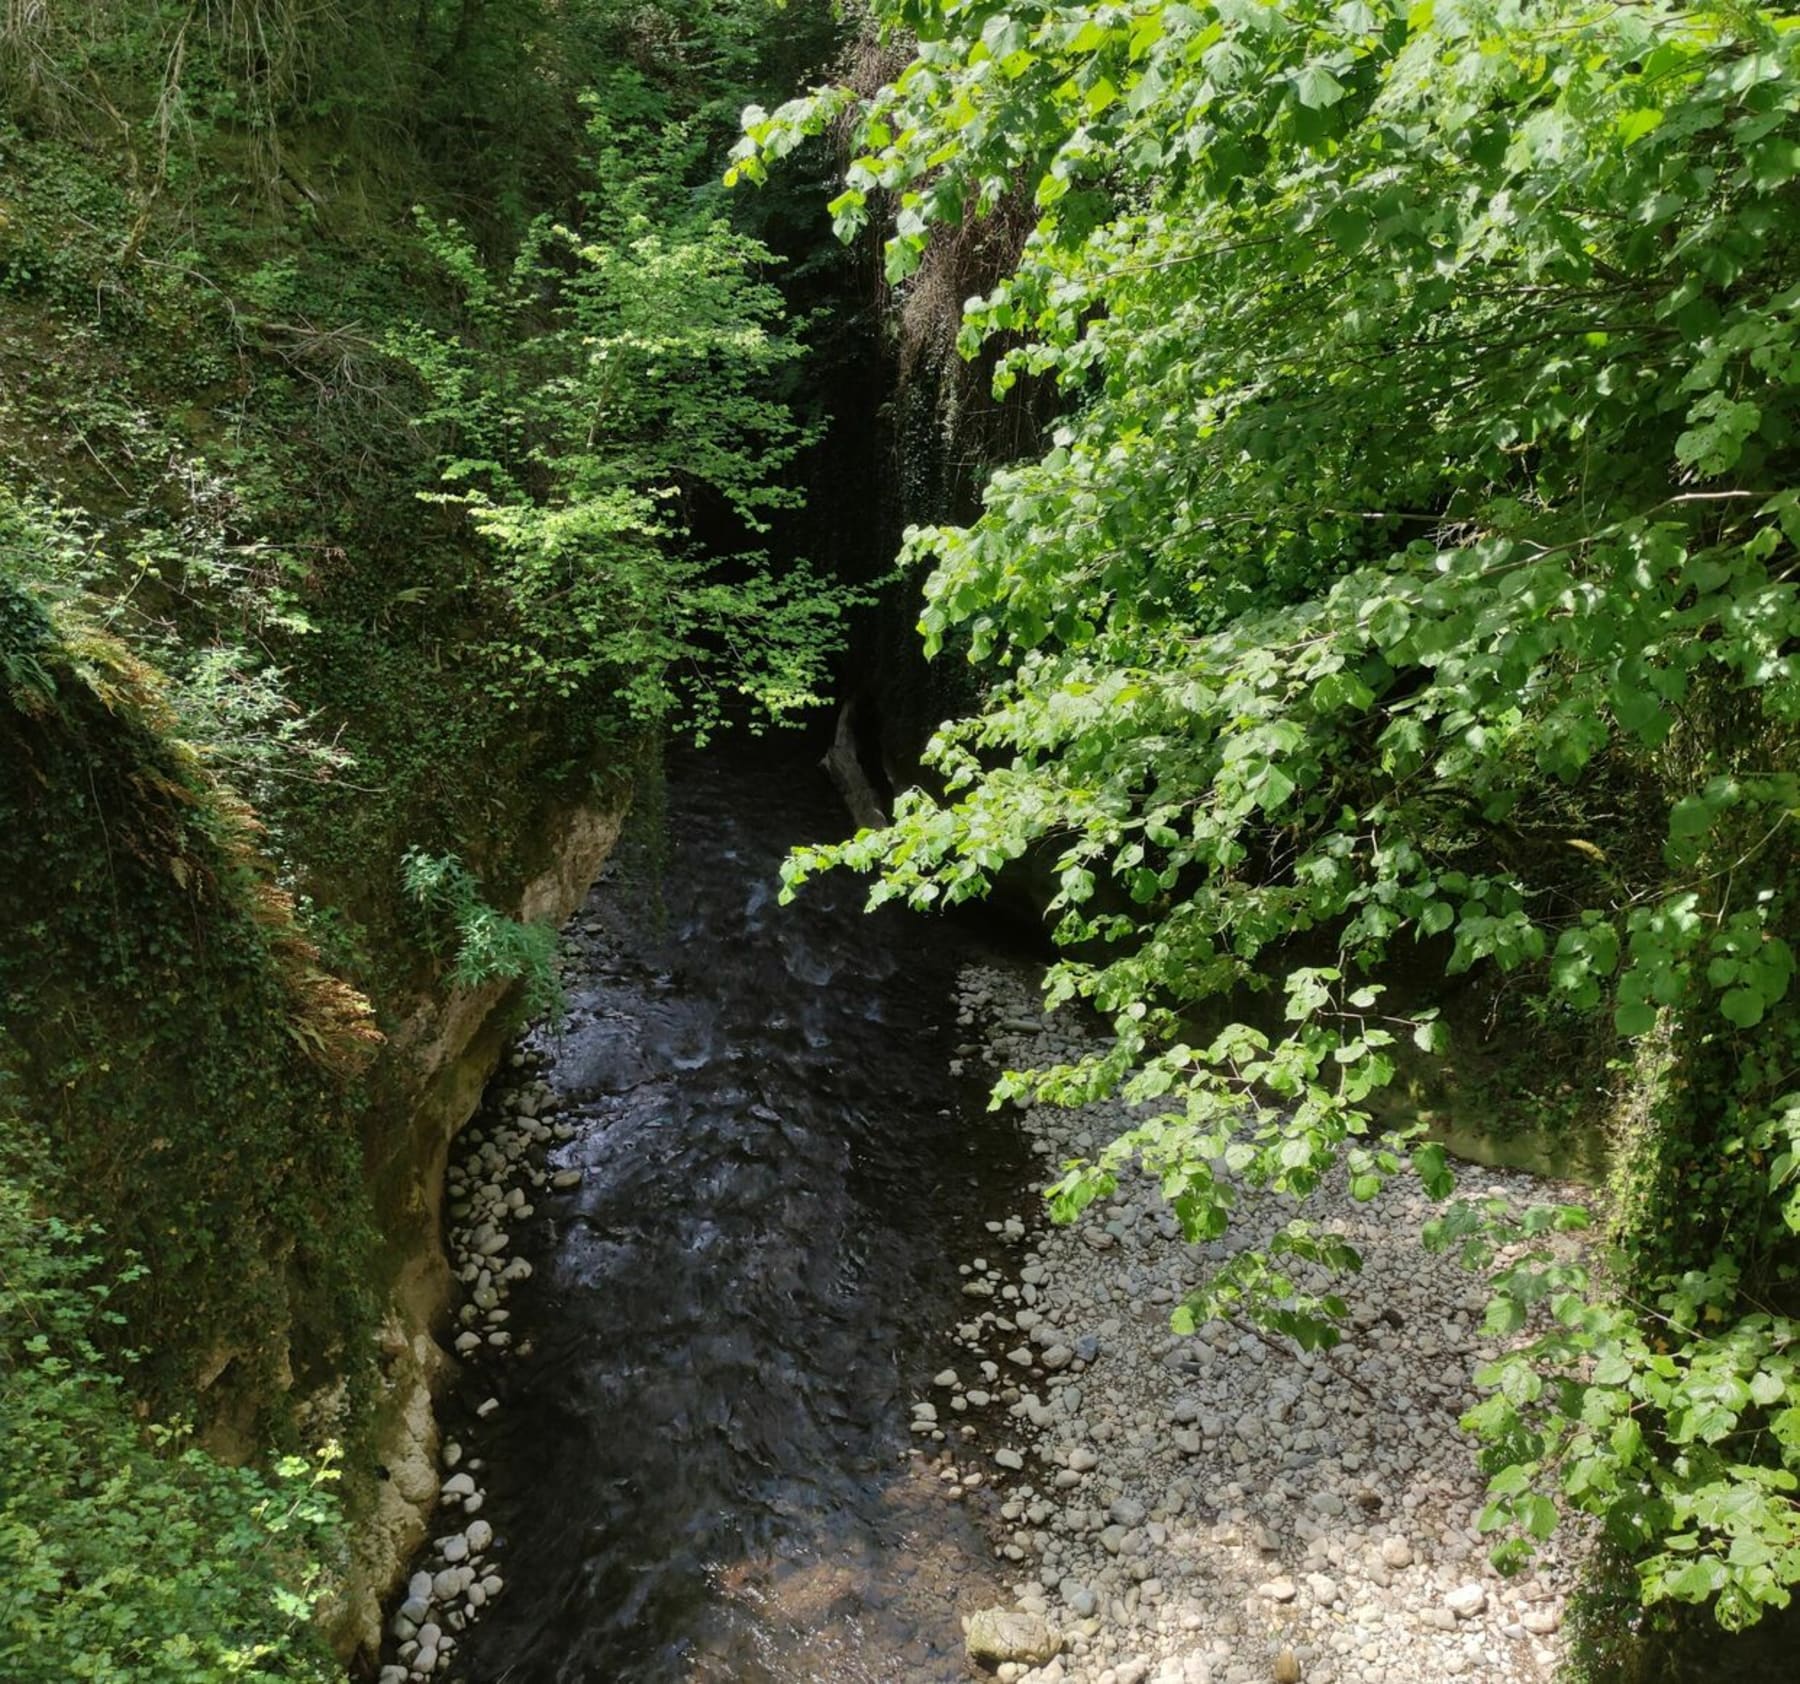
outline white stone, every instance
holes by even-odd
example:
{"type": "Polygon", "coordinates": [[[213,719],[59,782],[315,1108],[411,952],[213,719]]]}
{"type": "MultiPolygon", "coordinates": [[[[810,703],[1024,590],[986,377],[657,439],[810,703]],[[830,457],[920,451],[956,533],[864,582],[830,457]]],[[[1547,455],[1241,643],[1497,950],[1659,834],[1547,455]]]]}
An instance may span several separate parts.
{"type": "Polygon", "coordinates": [[[1487,1594],[1485,1587],[1478,1583],[1468,1582],[1446,1594],[1443,1605],[1459,1620],[1468,1620],[1481,1613],[1486,1606],[1487,1594]]]}

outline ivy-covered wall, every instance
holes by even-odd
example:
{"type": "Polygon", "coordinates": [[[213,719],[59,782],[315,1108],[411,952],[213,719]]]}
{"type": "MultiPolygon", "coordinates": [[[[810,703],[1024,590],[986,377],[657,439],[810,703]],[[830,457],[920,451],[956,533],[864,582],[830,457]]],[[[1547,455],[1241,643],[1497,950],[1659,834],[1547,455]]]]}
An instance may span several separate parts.
{"type": "Polygon", "coordinates": [[[166,1402],[182,1399],[198,1377],[212,1385],[231,1364],[246,1395],[338,1377],[367,1356],[372,1232],[360,1186],[363,1091],[357,1080],[379,1040],[366,1001],[323,969],[259,848],[254,819],[180,740],[154,675],[102,632],[58,632],[32,599],[0,580],[0,636],[9,692],[0,711],[0,947],[0,1053],[69,1205],[101,1222],[116,1252],[133,1251],[147,1268],[128,1296],[133,1331],[155,1350],[151,1371],[166,1402]]]}

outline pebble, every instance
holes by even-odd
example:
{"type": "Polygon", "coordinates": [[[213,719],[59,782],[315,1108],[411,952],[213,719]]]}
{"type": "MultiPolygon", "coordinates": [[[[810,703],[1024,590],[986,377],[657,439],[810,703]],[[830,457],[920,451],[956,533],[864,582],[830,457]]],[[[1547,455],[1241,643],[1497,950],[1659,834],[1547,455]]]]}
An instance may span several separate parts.
{"type": "MultiPolygon", "coordinates": [[[[1453,1676],[1519,1684],[1553,1674],[1580,1527],[1558,1532],[1519,1602],[1500,1613],[1481,1564],[1483,1485],[1457,1421],[1473,1400],[1472,1372],[1499,1350],[1478,1335],[1487,1294],[1452,1258],[1425,1254],[1416,1237],[1435,1207],[1402,1176],[1365,1204],[1326,1184],[1304,1214],[1363,1254],[1362,1278],[1347,1285],[1353,1319],[1336,1350],[1310,1353],[1225,1323],[1174,1336],[1168,1318],[1224,1259],[1283,1226],[1294,1207],[1271,1193],[1243,1190],[1224,1241],[1189,1247],[1154,1183],[1121,1173],[1119,1188],[1066,1230],[1017,1219],[1019,1251],[963,1262],[965,1294],[955,1361],[932,1384],[967,1409],[955,1428],[1016,1477],[990,1515],[996,1559],[1011,1566],[1016,1611],[1060,1620],[1066,1642],[1054,1662],[998,1664],[999,1684],[1350,1684],[1436,1684],[1453,1676]]],[[[996,1070],[1077,1060],[1096,1046],[1078,1026],[1044,1018],[1024,972],[981,967],[964,972],[958,1015],[987,1036],[960,1055],[996,1070]]],[[[1129,1123],[1123,1107],[1109,1102],[1073,1111],[1031,1107],[1016,1114],[1049,1179],[1068,1158],[1092,1156],[1129,1123]]],[[[1513,1172],[1465,1171],[1475,1194],[1530,1201],[1581,1197],[1513,1172]]],[[[1307,1265],[1283,1261],[1301,1291],[1324,1289],[1307,1265]]],[[[942,1488],[961,1499],[966,1491],[952,1471],[942,1488]]],[[[1009,1218],[997,1217],[986,1231],[1011,1237],[1009,1218]]]]}
{"type": "Polygon", "coordinates": [[[1486,1588],[1478,1583],[1465,1583],[1450,1592],[1444,1599],[1446,1608],[1459,1620],[1470,1619],[1484,1611],[1487,1600],[1486,1588]]]}
{"type": "MultiPolygon", "coordinates": [[[[535,1151],[548,1141],[574,1138],[573,1125],[538,1121],[555,1103],[548,1088],[533,1078],[512,1078],[513,1087],[488,1098],[496,1119],[465,1130],[462,1157],[445,1174],[453,1227],[448,1235],[452,1266],[468,1294],[459,1309],[454,1349],[469,1364],[510,1361],[529,1351],[529,1341],[515,1348],[505,1301],[510,1287],[532,1275],[528,1260],[499,1258],[511,1242],[505,1224],[529,1219],[535,1210],[524,1184],[567,1191],[579,1185],[584,1173],[576,1168],[550,1173],[535,1161],[535,1151]]],[[[500,1575],[490,1570],[478,1577],[473,1561],[492,1549],[497,1541],[490,1521],[476,1517],[487,1498],[475,1479],[483,1464],[455,1439],[442,1445],[440,1501],[463,1512],[464,1529],[439,1538],[407,1583],[407,1595],[391,1622],[399,1664],[382,1668],[383,1684],[449,1670],[457,1637],[504,1586],[500,1575]]],[[[487,1396],[473,1411],[479,1420],[490,1419],[501,1407],[497,1396],[487,1396]]],[[[517,1051],[506,1062],[511,1071],[531,1071],[532,1060],[517,1051]]]]}

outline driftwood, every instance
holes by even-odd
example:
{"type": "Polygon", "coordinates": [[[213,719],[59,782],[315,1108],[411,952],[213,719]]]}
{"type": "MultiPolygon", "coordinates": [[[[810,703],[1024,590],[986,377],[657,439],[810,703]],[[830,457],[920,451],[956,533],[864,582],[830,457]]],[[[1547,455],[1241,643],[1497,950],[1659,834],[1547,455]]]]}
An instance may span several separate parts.
{"type": "Polygon", "coordinates": [[[854,726],[855,700],[844,703],[839,711],[833,741],[821,764],[831,778],[851,816],[860,828],[883,828],[890,821],[887,812],[864,767],[858,751],[854,726]]]}

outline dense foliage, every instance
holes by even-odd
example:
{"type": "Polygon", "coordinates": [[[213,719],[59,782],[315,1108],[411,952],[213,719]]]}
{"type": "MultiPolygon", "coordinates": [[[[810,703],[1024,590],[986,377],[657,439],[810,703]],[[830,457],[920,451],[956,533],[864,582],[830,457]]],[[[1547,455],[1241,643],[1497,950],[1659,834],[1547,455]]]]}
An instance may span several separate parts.
{"type": "MultiPolygon", "coordinates": [[[[0,1556],[9,1566],[0,1611],[0,1671],[16,1684],[215,1684],[242,1679],[327,1681],[337,1674],[309,1622],[322,1577],[342,1555],[334,1508],[325,1498],[331,1457],[315,1467],[299,1457],[280,1457],[269,1475],[220,1465],[178,1426],[141,1420],[121,1375],[133,1356],[113,1354],[123,1321],[114,1299],[136,1270],[108,1278],[88,1235],[36,1210],[11,1175],[0,1179],[0,1435],[7,1447],[6,1477],[0,1484],[0,1556]]],[[[0,1155],[11,1173],[28,1153],[17,1117],[0,1115],[0,1155]]]]}
{"type": "MultiPolygon", "coordinates": [[[[1370,1120],[1401,1043],[1435,1049],[1445,1027],[1407,975],[1494,970],[1538,1015],[1620,1038],[1636,1110],[1608,1280],[1534,1250],[1499,1273],[1491,1328],[1529,1341],[1481,1377],[1493,1392],[1476,1412],[1509,1564],[1556,1523],[1557,1501],[1595,1512],[1637,1564],[1644,1599],[1710,1602],[1725,1625],[1747,1624],[1800,1583],[1800,1125],[1794,820],[1800,816],[1800,289],[1800,22],[1750,5],[1566,0],[902,1],[882,13],[912,61],[872,96],[832,88],[747,120],[735,173],[757,179],[804,136],[847,121],[856,141],[835,213],[846,236],[889,211],[888,272],[903,282],[930,240],[1023,195],[1037,222],[1014,273],[965,308],[964,348],[1002,351],[1000,386],[1031,370],[1059,383],[1067,417],[1047,455],[995,474],[972,526],[914,531],[907,553],[930,569],[921,628],[931,649],[957,636],[987,676],[986,704],[940,730],[929,753],[946,794],[904,797],[889,829],[795,857],[792,883],[832,864],[879,871],[874,895],[931,907],[980,895],[1009,861],[1049,848],[1061,878],[1050,1001],[1090,1000],[1117,1029],[1113,1049],[1077,1068],[1009,1075],[998,1095],[1077,1100],[1116,1089],[1144,1105],[1141,1124],[1054,1189],[1068,1216],[1136,1165],[1158,1178],[1192,1238],[1217,1236],[1243,1181],[1302,1194],[1333,1175],[1368,1197],[1407,1150],[1370,1120]]],[[[1478,1256],[1582,1219],[1453,1207],[1434,1236],[1478,1256]]],[[[1272,1266],[1257,1282],[1227,1281],[1309,1339],[1330,1340],[1330,1307],[1272,1266]]],[[[1435,1191],[1450,1191],[1440,1150],[1412,1152],[1435,1191]]],[[[1327,1246],[1297,1222],[1287,1247],[1322,1257],[1327,1246]]],[[[1204,1292],[1177,1319],[1188,1326],[1217,1306],[1204,1292]]]]}
{"type": "Polygon", "coordinates": [[[734,230],[715,204],[685,188],[697,154],[684,125],[665,126],[647,146],[600,113],[589,124],[599,186],[582,193],[579,227],[537,219],[504,277],[493,277],[460,229],[427,226],[428,244],[462,289],[460,333],[411,324],[392,340],[430,394],[420,421],[446,436],[443,500],[462,506],[498,554],[509,612],[489,648],[498,686],[515,698],[592,691],[595,680],[638,727],[671,722],[703,737],[734,701],[758,724],[818,700],[843,600],[807,563],[746,546],[734,552],[716,535],[721,527],[750,543],[768,531],[768,514],[803,502],[785,475],[807,438],[779,393],[781,371],[803,353],[782,331],[783,297],[756,273],[773,261],[763,244],[734,230]]]}
{"type": "Polygon", "coordinates": [[[821,8],[770,31],[768,0],[425,0],[399,8],[361,0],[101,0],[6,8],[0,26],[0,1075],[29,1151],[0,1153],[6,1454],[0,1545],[0,1675],[25,1679],[317,1676],[316,1657],[290,1634],[342,1563],[312,1522],[338,1501],[278,1458],[343,1437],[346,1508],[370,1497],[391,1355],[376,1343],[382,1296],[420,1238],[411,1114],[426,1076],[380,1042],[454,988],[517,978],[534,1004],[551,988],[547,932],[505,916],[576,806],[619,803],[663,731],[785,713],[815,689],[841,605],[783,532],[807,421],[794,414],[798,346],[770,280],[781,269],[715,180],[739,108],[828,51],[835,27],[821,8]],[[26,1350],[40,1282],[72,1282],[55,1315],[83,1308],[89,1267],[114,1285],[103,1316],[26,1350]],[[194,1445],[274,1471],[228,1473],[194,1445]],[[194,1438],[141,1424],[193,1418],[194,1438]],[[286,1543],[270,1535],[304,1490],[286,1543]]]}

